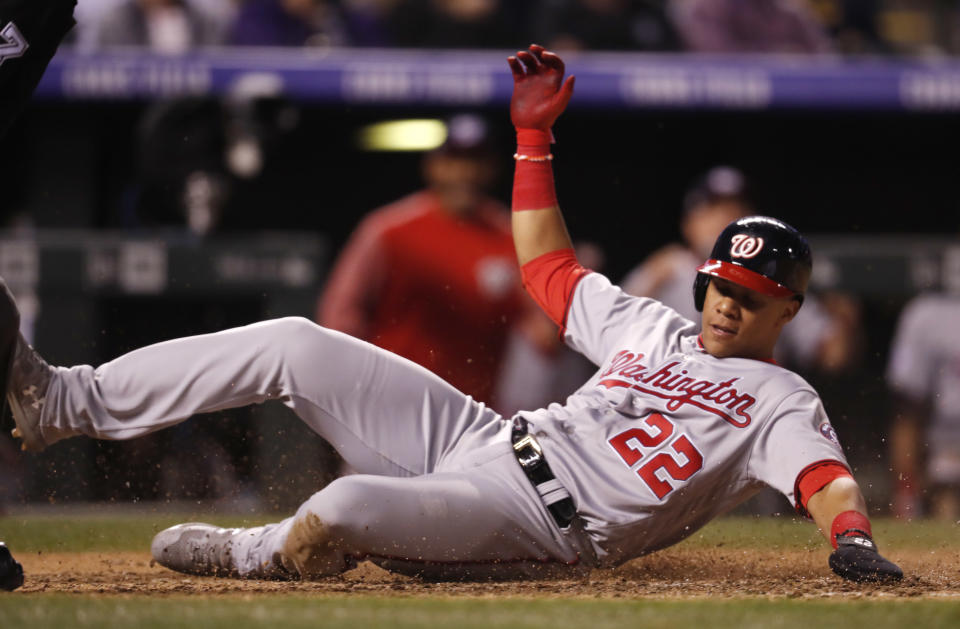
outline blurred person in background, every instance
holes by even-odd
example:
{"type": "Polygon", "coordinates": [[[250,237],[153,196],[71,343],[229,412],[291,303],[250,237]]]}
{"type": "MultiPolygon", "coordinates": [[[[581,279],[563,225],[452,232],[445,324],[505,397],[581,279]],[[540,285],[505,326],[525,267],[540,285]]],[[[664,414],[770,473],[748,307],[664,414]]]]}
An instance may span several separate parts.
{"type": "Polygon", "coordinates": [[[299,108],[281,95],[275,84],[251,78],[235,83],[224,98],[202,97],[182,98],[153,102],[145,109],[137,133],[137,172],[121,202],[119,225],[126,228],[161,228],[185,232],[199,239],[223,232],[286,227],[293,216],[304,209],[294,200],[302,197],[303,189],[290,181],[295,177],[284,172],[293,150],[287,143],[299,126],[299,108]],[[281,208],[262,209],[275,199],[277,188],[285,189],[291,199],[281,208]],[[277,178],[276,171],[283,171],[285,176],[277,178]]]}
{"type": "Polygon", "coordinates": [[[120,223],[122,227],[154,228],[160,227],[184,231],[199,236],[205,236],[216,230],[221,220],[229,189],[229,180],[224,157],[227,143],[223,103],[219,99],[198,97],[159,101],[148,106],[140,122],[137,137],[138,161],[136,177],[124,199],[120,223]]]}
{"type": "Polygon", "coordinates": [[[669,0],[669,12],[687,50],[705,53],[829,53],[835,50],[823,26],[802,0],[669,0]]]}
{"type": "MultiPolygon", "coordinates": [[[[626,275],[622,283],[623,290],[633,295],[653,297],[695,322],[700,319],[690,296],[698,264],[709,257],[716,238],[726,225],[735,220],[755,213],[744,174],[740,170],[727,166],[719,166],[711,169],[696,181],[684,196],[680,225],[683,243],[670,243],[652,254],[626,275]]],[[[829,373],[845,370],[857,360],[862,350],[859,328],[859,305],[847,295],[832,293],[817,297],[808,293],[803,307],[790,325],[786,326],[775,349],[775,358],[784,365],[803,371],[818,370],[829,373]]]]}
{"type": "Polygon", "coordinates": [[[664,0],[544,0],[533,23],[535,27],[535,37],[552,48],[566,50],[668,51],[678,50],[680,46],[679,38],[667,14],[664,0]]]}
{"type": "Polygon", "coordinates": [[[522,27],[527,23],[523,18],[526,3],[515,0],[401,0],[394,10],[389,20],[391,38],[393,45],[405,47],[456,48],[497,48],[513,46],[517,40],[526,37],[522,27]]]}
{"type": "Polygon", "coordinates": [[[889,43],[885,40],[880,27],[881,7],[886,3],[882,0],[807,0],[813,12],[829,34],[838,52],[851,55],[864,54],[884,54],[893,52],[889,43]]]}
{"type": "Polygon", "coordinates": [[[349,36],[352,46],[388,47],[393,43],[390,33],[390,20],[395,8],[402,0],[341,0],[341,7],[349,36]]]}
{"type": "Polygon", "coordinates": [[[902,311],[892,345],[886,377],[895,398],[895,412],[890,432],[890,457],[893,475],[893,512],[897,517],[906,518],[928,515],[953,521],[960,519],[960,334],[956,325],[960,318],[960,296],[948,294],[925,294],[913,298],[902,311]]]}
{"type": "Polygon", "coordinates": [[[310,46],[341,46],[350,44],[346,25],[338,4],[329,0],[246,0],[241,6],[235,21],[230,28],[229,43],[233,45],[254,46],[285,46],[289,47],[310,46]]]}
{"type": "Polygon", "coordinates": [[[85,48],[124,46],[144,47],[154,52],[165,54],[182,54],[196,47],[221,45],[225,42],[227,30],[232,14],[233,6],[230,0],[113,0],[88,11],[88,20],[81,23],[77,44],[85,48]]]}
{"type": "Polygon", "coordinates": [[[498,169],[489,125],[483,118],[467,113],[450,118],[446,142],[423,157],[422,170],[426,187],[367,215],[353,233],[335,263],[318,304],[316,319],[320,324],[370,342],[428,368],[466,394],[489,404],[493,402],[497,378],[513,328],[527,312],[535,313],[533,303],[523,296],[510,230],[509,214],[504,204],[489,195],[498,169]]]}

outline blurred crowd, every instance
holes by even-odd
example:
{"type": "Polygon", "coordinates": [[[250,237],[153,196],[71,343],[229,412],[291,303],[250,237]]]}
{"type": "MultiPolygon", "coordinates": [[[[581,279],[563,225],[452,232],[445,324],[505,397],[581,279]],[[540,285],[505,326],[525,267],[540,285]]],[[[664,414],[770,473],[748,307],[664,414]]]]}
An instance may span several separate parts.
{"type": "Polygon", "coordinates": [[[960,52],[960,3],[955,0],[79,0],[77,11],[78,25],[68,42],[87,50],[108,46],[143,46],[162,53],[181,53],[198,46],[331,46],[516,49],[534,40],[556,50],[592,50],[719,53],[950,54],[960,52]]]}

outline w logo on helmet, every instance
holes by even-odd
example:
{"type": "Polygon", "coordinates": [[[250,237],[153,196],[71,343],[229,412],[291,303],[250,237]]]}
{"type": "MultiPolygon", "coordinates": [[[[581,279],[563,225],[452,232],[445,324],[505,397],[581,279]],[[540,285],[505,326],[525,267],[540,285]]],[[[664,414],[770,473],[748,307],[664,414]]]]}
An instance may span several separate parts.
{"type": "Polygon", "coordinates": [[[746,234],[737,234],[732,237],[730,253],[731,258],[754,258],[763,248],[764,242],[763,238],[750,236],[746,234]]]}

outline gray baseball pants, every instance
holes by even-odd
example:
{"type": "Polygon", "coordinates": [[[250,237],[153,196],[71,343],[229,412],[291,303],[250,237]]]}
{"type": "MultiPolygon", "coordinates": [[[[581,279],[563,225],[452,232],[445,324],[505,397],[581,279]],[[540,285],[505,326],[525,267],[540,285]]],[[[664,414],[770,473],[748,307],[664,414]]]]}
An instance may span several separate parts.
{"type": "Polygon", "coordinates": [[[576,524],[561,531],[517,462],[510,443],[510,422],[414,363],[349,336],[317,326],[304,318],[282,318],[211,334],[178,339],[142,348],[97,367],[56,368],[41,419],[41,435],[49,442],[76,435],[115,440],[132,439],[176,424],[195,414],[280,399],[314,431],[332,444],[358,474],[339,478],[304,502],[295,515],[278,523],[244,530],[234,542],[234,557],[241,576],[274,576],[281,565],[307,576],[336,574],[367,558],[390,569],[440,578],[476,578],[579,573],[593,565],[591,546],[576,524]]]}

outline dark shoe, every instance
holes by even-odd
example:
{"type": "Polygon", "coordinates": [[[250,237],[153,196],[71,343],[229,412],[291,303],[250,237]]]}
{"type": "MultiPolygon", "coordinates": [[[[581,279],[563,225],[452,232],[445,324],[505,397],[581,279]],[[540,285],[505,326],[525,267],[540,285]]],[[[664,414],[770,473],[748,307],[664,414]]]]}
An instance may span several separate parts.
{"type": "Polygon", "coordinates": [[[13,436],[22,440],[21,448],[26,451],[37,452],[43,449],[47,444],[43,439],[39,427],[41,415],[46,402],[46,395],[51,380],[53,368],[28,344],[18,332],[7,388],[6,399],[10,406],[16,425],[12,432],[13,436]]]}

